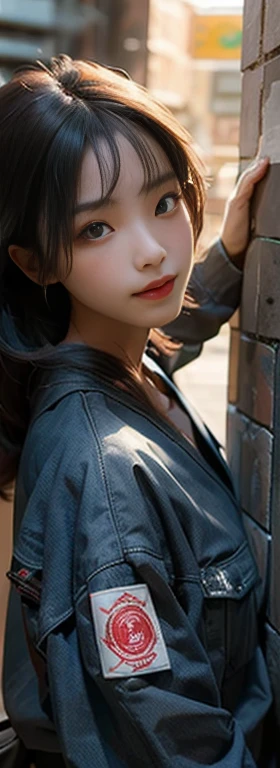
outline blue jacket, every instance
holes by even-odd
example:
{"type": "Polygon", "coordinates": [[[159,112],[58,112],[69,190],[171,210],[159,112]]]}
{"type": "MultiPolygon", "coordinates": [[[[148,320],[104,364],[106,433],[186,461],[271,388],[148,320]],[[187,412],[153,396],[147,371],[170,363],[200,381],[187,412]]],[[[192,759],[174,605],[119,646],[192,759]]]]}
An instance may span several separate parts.
{"type": "Polygon", "coordinates": [[[15,544],[10,576],[17,588],[11,600],[7,626],[5,673],[6,705],[11,721],[28,748],[61,752],[70,768],[138,768],[145,766],[253,768],[258,762],[263,720],[271,704],[270,688],[258,638],[258,617],[262,591],[256,566],[244,533],[242,521],[226,465],[208,431],[190,411],[199,451],[163,420],[117,388],[89,372],[49,365],[41,373],[33,395],[31,423],[23,450],[17,482],[15,508],[15,544]],[[31,654],[23,642],[23,621],[31,654]]]}

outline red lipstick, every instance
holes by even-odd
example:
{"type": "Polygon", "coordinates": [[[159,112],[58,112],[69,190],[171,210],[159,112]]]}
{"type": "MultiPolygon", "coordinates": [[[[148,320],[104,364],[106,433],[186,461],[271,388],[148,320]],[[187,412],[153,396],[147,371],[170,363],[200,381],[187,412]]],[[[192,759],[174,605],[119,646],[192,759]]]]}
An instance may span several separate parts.
{"type": "Polygon", "coordinates": [[[177,276],[171,275],[167,275],[157,281],[154,281],[148,284],[141,292],[134,294],[136,296],[143,299],[148,299],[152,300],[164,298],[170,294],[173,289],[174,283],[177,276]]]}

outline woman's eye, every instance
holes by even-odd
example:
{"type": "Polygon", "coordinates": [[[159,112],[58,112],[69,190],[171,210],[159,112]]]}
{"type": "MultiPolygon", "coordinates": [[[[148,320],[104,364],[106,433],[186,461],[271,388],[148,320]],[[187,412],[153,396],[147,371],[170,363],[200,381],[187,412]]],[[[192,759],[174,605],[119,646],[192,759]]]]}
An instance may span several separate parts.
{"type": "Polygon", "coordinates": [[[94,222],[86,227],[82,232],[81,235],[84,239],[95,240],[102,239],[113,231],[112,227],[104,223],[100,222],[94,222]]]}
{"type": "Polygon", "coordinates": [[[179,198],[181,196],[178,194],[168,194],[163,197],[159,202],[156,208],[156,212],[154,213],[158,216],[159,215],[168,213],[175,209],[179,198]]]}

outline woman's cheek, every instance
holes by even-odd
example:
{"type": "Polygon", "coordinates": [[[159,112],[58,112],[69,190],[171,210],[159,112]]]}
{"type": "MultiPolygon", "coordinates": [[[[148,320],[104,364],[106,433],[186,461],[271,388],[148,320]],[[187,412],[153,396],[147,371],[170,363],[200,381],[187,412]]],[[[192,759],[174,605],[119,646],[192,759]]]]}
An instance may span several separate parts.
{"type": "Polygon", "coordinates": [[[109,264],[105,262],[104,255],[102,259],[94,258],[94,254],[86,254],[88,255],[75,258],[71,272],[64,283],[65,288],[75,297],[79,300],[86,301],[92,299],[95,295],[99,299],[109,291],[111,282],[116,280],[116,276],[113,276],[109,264]]]}

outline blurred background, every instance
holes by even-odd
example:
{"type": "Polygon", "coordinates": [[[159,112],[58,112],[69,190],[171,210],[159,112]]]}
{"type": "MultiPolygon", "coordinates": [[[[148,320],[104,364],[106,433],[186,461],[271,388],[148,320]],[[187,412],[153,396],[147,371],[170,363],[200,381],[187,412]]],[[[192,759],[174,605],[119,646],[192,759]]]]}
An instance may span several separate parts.
{"type": "MultiPolygon", "coordinates": [[[[77,58],[86,58],[126,69],[135,80],[144,85],[173,112],[193,136],[204,159],[211,182],[209,189],[204,229],[199,244],[199,252],[218,234],[225,202],[233,186],[237,174],[241,85],[240,65],[243,0],[147,0],[0,0],[0,81],[5,82],[17,66],[35,59],[47,62],[51,56],[63,52],[77,58]]],[[[202,356],[177,373],[177,381],[221,442],[225,443],[225,432],[227,385],[228,330],[225,326],[217,338],[207,342],[202,356]]],[[[1,503],[0,508],[1,517],[0,530],[0,668],[2,653],[2,643],[8,584],[4,576],[9,564],[12,521],[11,506],[1,503]]],[[[2,709],[0,691],[0,719],[2,709]]]]}
{"type": "Polygon", "coordinates": [[[126,69],[133,79],[146,86],[157,98],[165,103],[192,134],[201,149],[212,181],[209,196],[205,227],[200,247],[217,233],[226,198],[233,185],[237,168],[240,102],[241,89],[240,62],[243,0],[154,0],[0,0],[0,77],[4,82],[16,67],[33,59],[47,60],[53,55],[63,52],[77,58],[87,58],[126,69]]]}
{"type": "MultiPolygon", "coordinates": [[[[204,159],[210,182],[204,229],[197,248],[198,257],[219,231],[225,203],[237,176],[241,82],[240,66],[243,0],[0,0],[0,77],[4,82],[18,65],[38,58],[46,62],[52,55],[63,52],[77,58],[88,58],[106,64],[126,69],[133,79],[145,86],[174,113],[193,136],[204,159]]],[[[225,442],[228,330],[225,326],[219,337],[206,345],[208,357],[204,356],[190,365],[177,378],[181,387],[187,386],[189,395],[221,442],[225,442]],[[208,380],[210,369],[215,373],[211,380],[216,389],[210,397],[203,383],[208,380]]]]}

